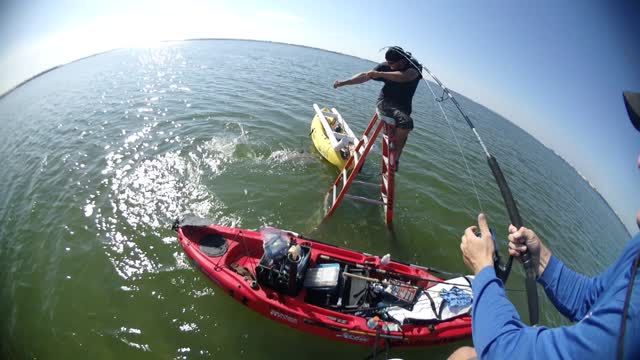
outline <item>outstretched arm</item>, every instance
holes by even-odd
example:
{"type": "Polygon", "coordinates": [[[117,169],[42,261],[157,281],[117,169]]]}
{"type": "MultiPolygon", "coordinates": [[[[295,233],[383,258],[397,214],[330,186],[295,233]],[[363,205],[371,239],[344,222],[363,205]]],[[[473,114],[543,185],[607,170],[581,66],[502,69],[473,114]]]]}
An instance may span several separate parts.
{"type": "Polygon", "coordinates": [[[368,72],[363,72],[355,75],[351,78],[347,80],[342,81],[336,80],[333,85],[334,88],[343,87],[341,86],[360,84],[365,82],[371,79],[368,75],[368,72]]]}
{"type": "Polygon", "coordinates": [[[394,71],[388,72],[372,71],[368,72],[368,76],[373,79],[382,79],[400,83],[409,82],[414,80],[420,75],[414,68],[410,68],[403,71],[394,71]]]}

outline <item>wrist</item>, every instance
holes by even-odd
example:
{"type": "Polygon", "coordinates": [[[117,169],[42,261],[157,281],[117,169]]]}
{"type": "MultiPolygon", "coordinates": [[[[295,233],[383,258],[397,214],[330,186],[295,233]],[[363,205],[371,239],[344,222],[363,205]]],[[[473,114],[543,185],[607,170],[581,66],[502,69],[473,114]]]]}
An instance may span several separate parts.
{"type": "Polygon", "coordinates": [[[488,266],[493,267],[493,259],[487,260],[486,258],[485,260],[478,263],[473,269],[474,275],[476,275],[481,271],[488,266]]]}
{"type": "Polygon", "coordinates": [[[542,244],[541,244],[539,260],[538,271],[538,277],[540,277],[544,272],[551,258],[552,254],[548,248],[542,244]]]}

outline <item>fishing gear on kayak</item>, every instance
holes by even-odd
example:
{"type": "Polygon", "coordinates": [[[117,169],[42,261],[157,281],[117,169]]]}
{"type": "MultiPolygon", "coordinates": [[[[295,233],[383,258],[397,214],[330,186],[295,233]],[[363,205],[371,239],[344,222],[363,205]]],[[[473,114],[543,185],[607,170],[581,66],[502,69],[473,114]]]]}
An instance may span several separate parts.
{"type": "Polygon", "coordinates": [[[263,228],[260,232],[214,225],[201,225],[207,221],[176,221],[173,227],[177,232],[179,243],[195,267],[201,271],[224,292],[253,310],[273,320],[312,334],[344,342],[370,346],[375,348],[437,345],[466,338],[471,335],[471,310],[473,299],[471,286],[472,275],[446,279],[438,277],[427,268],[398,262],[387,256],[380,257],[343,248],[303,237],[295,233],[273,228],[263,228]],[[380,327],[370,328],[366,323],[377,316],[380,327]],[[222,251],[211,251],[213,243],[222,251]]]}
{"type": "MultiPolygon", "coordinates": [[[[426,71],[443,90],[443,94],[440,98],[436,97],[428,81],[422,75],[422,79],[427,84],[438,104],[446,100],[450,100],[455,106],[460,113],[480,144],[484,153],[495,180],[499,188],[511,222],[518,229],[523,226],[523,223],[511,191],[508,185],[505,177],[496,159],[488,150],[484,142],[478,133],[474,125],[450,91],[427,67],[417,61],[411,54],[400,47],[396,46],[389,46],[381,49],[390,49],[406,59],[408,63],[420,73],[426,71]]],[[[532,325],[537,324],[539,319],[539,312],[538,297],[536,285],[536,269],[528,250],[520,256],[527,277],[525,282],[527,294],[529,316],[529,320],[532,325]]],[[[514,257],[510,255],[505,265],[503,264],[497,248],[495,246],[494,257],[494,267],[497,275],[505,284],[510,274],[514,257]]],[[[442,106],[439,107],[448,122],[447,116],[442,106]]],[[[480,204],[479,196],[474,184],[474,190],[480,204]]],[[[474,180],[467,165],[467,170],[472,181],[474,180]]],[[[464,155],[458,143],[461,152],[464,160],[464,155]]]]}

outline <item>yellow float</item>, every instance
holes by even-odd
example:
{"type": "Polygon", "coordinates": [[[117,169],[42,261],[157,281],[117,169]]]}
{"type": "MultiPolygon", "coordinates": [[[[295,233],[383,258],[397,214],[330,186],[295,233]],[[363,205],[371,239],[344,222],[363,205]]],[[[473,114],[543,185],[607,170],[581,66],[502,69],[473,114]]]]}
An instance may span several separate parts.
{"type": "Polygon", "coordinates": [[[344,168],[358,140],[352,131],[337,110],[333,107],[330,111],[327,107],[320,109],[318,105],[314,104],[313,106],[316,113],[311,123],[311,129],[310,136],[315,147],[324,158],[340,170],[344,168]]]}

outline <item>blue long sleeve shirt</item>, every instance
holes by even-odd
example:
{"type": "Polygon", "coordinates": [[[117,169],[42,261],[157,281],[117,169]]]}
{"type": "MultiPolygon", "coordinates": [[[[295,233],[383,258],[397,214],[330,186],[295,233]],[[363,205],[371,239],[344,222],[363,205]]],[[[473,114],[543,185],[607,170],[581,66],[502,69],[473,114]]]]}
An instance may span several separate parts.
{"type": "MultiPolygon", "coordinates": [[[[554,328],[527,326],[520,318],[515,308],[506,296],[502,281],[497,278],[493,267],[487,266],[478,273],[472,284],[474,295],[472,334],[474,346],[480,359],[500,359],[513,357],[519,359],[616,359],[618,340],[625,297],[630,280],[632,266],[640,251],[640,233],[628,243],[619,259],[600,275],[590,278],[574,272],[553,256],[538,281],[543,287],[547,295],[558,310],[576,324],[554,328]]],[[[640,359],[640,270],[635,281],[628,314],[624,343],[624,359],[640,359]]]]}

